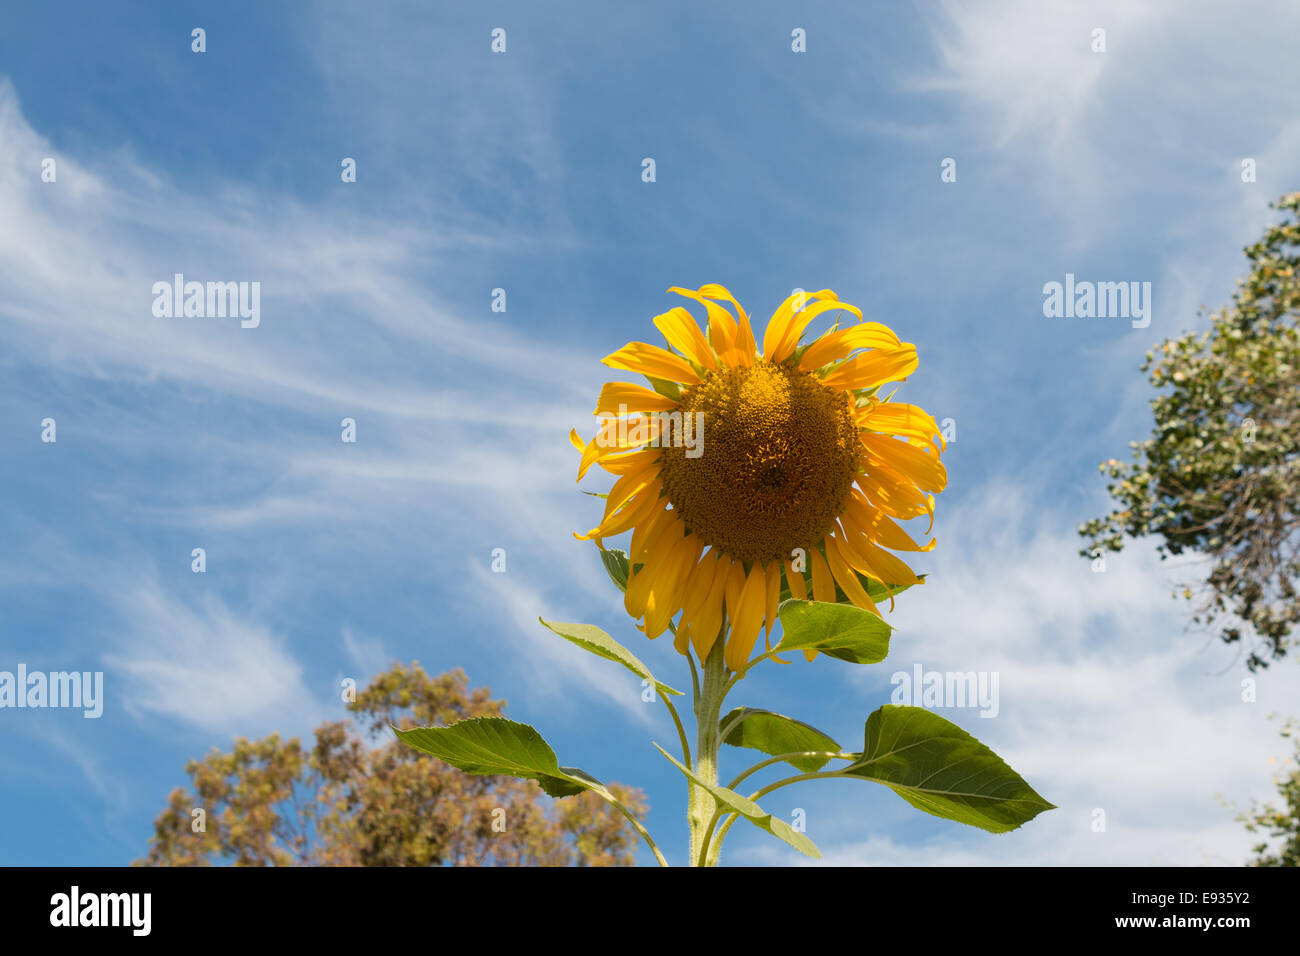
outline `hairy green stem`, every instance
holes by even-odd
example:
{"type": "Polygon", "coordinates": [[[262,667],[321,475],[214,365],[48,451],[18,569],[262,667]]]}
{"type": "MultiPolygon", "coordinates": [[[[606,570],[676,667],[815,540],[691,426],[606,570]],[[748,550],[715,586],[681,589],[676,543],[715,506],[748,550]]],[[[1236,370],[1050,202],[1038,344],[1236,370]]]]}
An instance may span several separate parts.
{"type": "MultiPolygon", "coordinates": [[[[697,723],[697,742],[693,771],[703,783],[716,787],[718,781],[719,719],[721,707],[727,691],[727,671],[724,659],[724,641],[717,640],[703,666],[703,679],[695,701],[695,712],[697,723]]],[[[707,865],[704,853],[706,831],[716,812],[716,801],[707,789],[690,780],[688,784],[688,819],[690,830],[689,857],[691,865],[707,865]]]]}

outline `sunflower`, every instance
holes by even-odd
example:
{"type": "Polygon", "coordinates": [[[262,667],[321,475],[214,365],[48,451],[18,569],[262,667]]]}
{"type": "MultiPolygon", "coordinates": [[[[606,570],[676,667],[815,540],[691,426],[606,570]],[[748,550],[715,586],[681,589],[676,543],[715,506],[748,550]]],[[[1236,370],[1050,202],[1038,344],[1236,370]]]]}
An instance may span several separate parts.
{"type": "Polygon", "coordinates": [[[761,630],[768,645],[782,598],[846,601],[878,614],[868,582],[891,588],[921,581],[892,551],[929,551],[937,542],[918,544],[896,521],[928,516],[933,527],[934,498],[946,486],[946,471],[939,458],[945,442],[933,418],[919,407],[878,397],[882,385],[901,381],[917,369],[917,349],[880,323],[863,321],[861,311],[829,291],[797,292],[782,303],[767,324],[760,353],[746,312],[726,287],[710,284],[693,291],[677,287],[668,290],[702,305],[708,314],[704,332],[688,309],[676,307],[653,319],[668,348],[633,341],[604,359],[604,365],[645,376],[651,387],[620,381],[603,386],[593,414],[601,418],[600,432],[585,443],[574,430],[569,439],[581,453],[578,480],[596,463],[615,477],[600,524],[578,539],[596,541],[631,531],[624,607],[650,639],[674,627],[676,650],[705,660],[721,637],[727,668],[744,670],[761,630]],[[802,333],[815,318],[833,309],[857,319],[802,345],[802,333]]]}

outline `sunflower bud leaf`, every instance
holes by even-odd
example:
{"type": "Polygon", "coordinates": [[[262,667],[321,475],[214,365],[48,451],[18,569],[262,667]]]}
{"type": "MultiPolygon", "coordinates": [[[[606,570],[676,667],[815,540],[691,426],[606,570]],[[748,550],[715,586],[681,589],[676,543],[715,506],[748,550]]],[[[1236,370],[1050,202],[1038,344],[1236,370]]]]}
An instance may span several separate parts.
{"type": "Polygon", "coordinates": [[[670,381],[652,376],[646,375],[645,377],[650,383],[653,389],[657,393],[675,401],[679,400],[681,396],[681,387],[679,383],[670,381]]]}
{"type": "Polygon", "coordinates": [[[626,592],[629,576],[629,563],[627,554],[620,550],[608,550],[601,547],[600,552],[602,562],[610,578],[622,592],[626,592]]]}
{"type": "Polygon", "coordinates": [[[622,645],[601,629],[592,625],[572,623],[549,622],[539,617],[539,622],[555,633],[578,646],[600,657],[620,664],[644,680],[652,681],[658,693],[673,696],[681,696],[682,692],[656,680],[646,665],[622,645]]]}

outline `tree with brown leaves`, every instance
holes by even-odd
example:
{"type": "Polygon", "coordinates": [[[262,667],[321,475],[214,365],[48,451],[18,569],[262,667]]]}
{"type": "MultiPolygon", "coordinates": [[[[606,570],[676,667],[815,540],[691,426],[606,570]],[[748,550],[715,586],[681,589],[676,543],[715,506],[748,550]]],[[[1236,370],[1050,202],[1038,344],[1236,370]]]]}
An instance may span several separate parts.
{"type": "MultiPolygon", "coordinates": [[[[467,775],[396,741],[389,727],[438,726],[473,717],[502,715],[505,702],[491,699],[487,688],[469,689],[464,672],[457,670],[431,677],[415,662],[408,668],[399,664],[377,677],[347,705],[361,726],[345,721],[325,723],[316,729],[314,745],[307,750],[298,739],[283,740],[277,733],[256,742],[237,737],[230,753],[216,751],[186,767],[194,789],[176,788],[157,819],[149,853],[135,865],[167,866],[210,865],[225,862],[246,866],[430,866],[434,865],[609,866],[634,864],[636,834],[625,818],[590,791],[552,803],[548,813],[533,781],[467,775]]],[[[613,784],[609,788],[637,817],[644,817],[646,806],[641,791],[613,784]]]]}

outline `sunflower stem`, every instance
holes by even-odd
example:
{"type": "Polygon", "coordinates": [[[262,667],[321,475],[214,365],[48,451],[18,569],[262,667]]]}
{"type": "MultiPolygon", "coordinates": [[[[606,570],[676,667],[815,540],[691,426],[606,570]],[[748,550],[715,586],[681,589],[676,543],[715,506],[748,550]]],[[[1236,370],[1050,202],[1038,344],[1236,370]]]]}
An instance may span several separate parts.
{"type": "MultiPolygon", "coordinates": [[[[697,743],[693,770],[699,779],[710,786],[716,786],[718,781],[717,757],[720,744],[719,719],[722,704],[728,690],[723,641],[717,640],[703,666],[703,681],[695,700],[695,711],[697,723],[697,743]]],[[[707,789],[693,782],[688,782],[688,820],[690,828],[690,863],[695,866],[716,864],[716,856],[706,861],[703,852],[707,831],[716,811],[715,799],[707,789]]]]}

